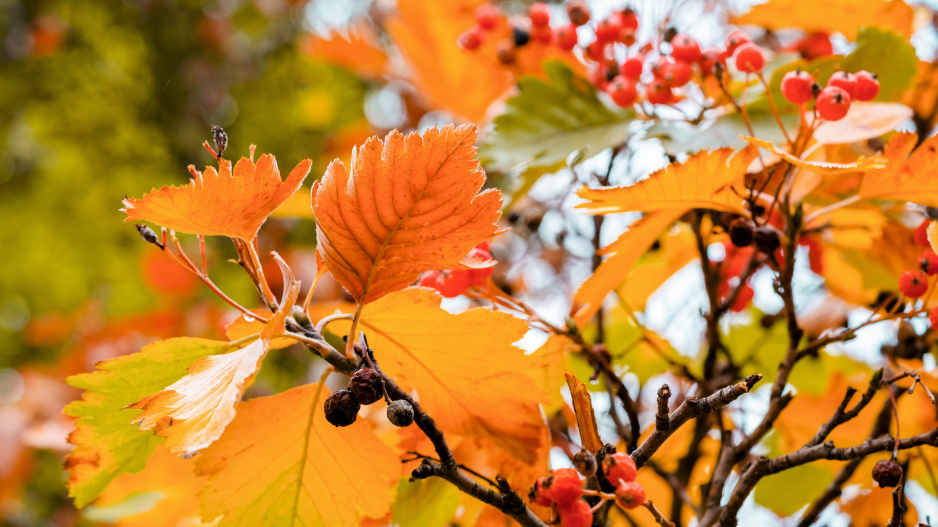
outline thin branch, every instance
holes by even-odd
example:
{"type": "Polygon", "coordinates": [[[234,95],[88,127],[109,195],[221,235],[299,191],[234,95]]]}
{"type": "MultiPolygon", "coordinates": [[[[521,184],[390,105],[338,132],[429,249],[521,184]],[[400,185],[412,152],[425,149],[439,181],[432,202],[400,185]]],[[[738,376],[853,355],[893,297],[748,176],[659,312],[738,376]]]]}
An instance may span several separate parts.
{"type": "Polygon", "coordinates": [[[647,461],[681,425],[691,419],[705,415],[714,410],[724,407],[750,391],[753,386],[762,378],[762,374],[753,374],[736,384],[726,387],[711,395],[701,399],[693,397],[688,397],[669,418],[667,430],[660,430],[656,427],[641,445],[630,454],[638,467],[643,466],[647,461]]]}

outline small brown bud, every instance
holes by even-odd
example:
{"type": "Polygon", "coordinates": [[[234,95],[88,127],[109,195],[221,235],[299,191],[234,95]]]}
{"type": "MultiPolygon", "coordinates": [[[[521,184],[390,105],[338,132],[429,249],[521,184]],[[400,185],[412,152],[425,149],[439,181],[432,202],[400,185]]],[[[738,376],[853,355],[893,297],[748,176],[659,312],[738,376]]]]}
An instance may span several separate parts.
{"type": "Polygon", "coordinates": [[[903,476],[903,470],[899,464],[892,460],[879,460],[874,466],[872,470],[872,478],[878,483],[880,487],[895,487],[900,484],[903,476]]]}
{"type": "Polygon", "coordinates": [[[161,242],[157,234],[149,227],[145,225],[141,224],[135,224],[136,227],[139,233],[144,240],[149,243],[157,246],[161,249],[164,249],[164,246],[161,242]]]}
{"type": "Polygon", "coordinates": [[[596,458],[592,453],[585,449],[583,449],[574,456],[573,461],[574,466],[579,473],[585,477],[589,478],[595,475],[597,471],[598,465],[596,458]]]}
{"type": "Polygon", "coordinates": [[[228,142],[228,138],[222,127],[218,126],[212,126],[213,139],[215,144],[215,150],[219,158],[221,158],[223,153],[227,146],[228,142]]]}

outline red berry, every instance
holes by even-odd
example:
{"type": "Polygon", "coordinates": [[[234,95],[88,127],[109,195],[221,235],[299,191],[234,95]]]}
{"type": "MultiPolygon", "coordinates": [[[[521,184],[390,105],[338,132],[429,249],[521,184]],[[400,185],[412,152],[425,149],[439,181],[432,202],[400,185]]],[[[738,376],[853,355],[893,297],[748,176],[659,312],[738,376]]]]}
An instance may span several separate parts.
{"type": "Polygon", "coordinates": [[[931,219],[924,219],[915,230],[914,235],[915,240],[920,246],[927,247],[931,247],[928,237],[927,231],[928,227],[931,222],[931,219]]]}
{"type": "Polygon", "coordinates": [[[643,68],[643,56],[634,56],[625,60],[621,67],[621,72],[627,79],[638,80],[642,74],[643,68]]]}
{"type": "Polygon", "coordinates": [[[856,99],[857,85],[857,81],[854,75],[844,71],[837,71],[829,79],[826,86],[835,86],[844,90],[850,96],[851,100],[856,99]]]}
{"type": "Polygon", "coordinates": [[[468,272],[463,270],[458,270],[454,271],[448,271],[446,276],[442,280],[442,284],[438,289],[443,296],[447,298],[453,298],[462,294],[470,285],[470,278],[468,272]]]}
{"type": "Polygon", "coordinates": [[[816,58],[833,54],[833,48],[828,34],[824,32],[814,32],[805,36],[795,44],[795,49],[801,54],[803,58],[810,60],[816,58]]]}
{"type": "Polygon", "coordinates": [[[631,80],[621,75],[614,78],[606,88],[607,92],[616,104],[622,107],[628,107],[635,103],[637,96],[637,89],[635,83],[631,80]]]}
{"type": "Polygon", "coordinates": [[[921,253],[918,258],[919,269],[927,275],[933,275],[938,274],[938,254],[931,250],[928,250],[921,253]]]}
{"type": "Polygon", "coordinates": [[[555,39],[559,48],[564,51],[571,51],[576,45],[578,41],[576,26],[577,25],[571,24],[559,27],[555,31],[555,39]]]}
{"type": "Polygon", "coordinates": [[[814,82],[814,78],[807,72],[800,70],[788,72],[783,78],[781,84],[781,89],[784,96],[788,101],[794,104],[800,104],[809,101],[813,96],[812,86],[814,82]]]}
{"type": "Polygon", "coordinates": [[[586,501],[578,500],[563,507],[558,507],[558,511],[560,518],[560,527],[591,527],[593,520],[593,514],[590,506],[586,501]]]}
{"type": "Polygon", "coordinates": [[[681,33],[675,36],[671,41],[672,51],[671,56],[678,60],[689,62],[697,62],[701,57],[701,51],[699,45],[695,39],[689,35],[681,33]]]}
{"type": "Polygon", "coordinates": [[[869,101],[875,98],[879,94],[880,86],[876,75],[868,72],[864,70],[856,73],[854,76],[857,85],[856,90],[856,99],[860,101],[869,101]]]}
{"type": "Polygon", "coordinates": [[[612,42],[618,38],[621,30],[623,29],[622,18],[619,13],[612,13],[598,23],[595,32],[597,40],[604,42],[612,42]]]}
{"type": "Polygon", "coordinates": [[[579,499],[582,494],[583,484],[577,472],[571,468],[565,468],[552,471],[551,476],[544,486],[549,490],[551,499],[561,507],[568,505],[579,499]]]}
{"type": "Polygon", "coordinates": [[[474,27],[468,30],[467,30],[460,35],[458,39],[458,43],[464,50],[475,50],[480,46],[483,40],[483,34],[479,27],[474,27]]]}
{"type": "Polygon", "coordinates": [[[712,73],[716,63],[721,63],[725,65],[725,58],[723,55],[724,51],[718,48],[710,47],[703,51],[700,58],[700,65],[701,69],[705,74],[712,73]]]}
{"type": "Polygon", "coordinates": [[[617,42],[621,42],[627,46],[633,45],[636,41],[635,30],[628,28],[622,28],[619,33],[616,39],[617,42]]]}
{"type": "Polygon", "coordinates": [[[743,30],[735,30],[726,37],[725,44],[726,50],[729,55],[733,54],[737,48],[743,44],[752,42],[751,38],[743,30]]]}
{"type": "Polygon", "coordinates": [[[552,42],[554,37],[554,33],[550,27],[533,27],[530,33],[531,38],[536,41],[542,44],[548,44],[552,42]]]}
{"type": "Polygon", "coordinates": [[[736,69],[741,72],[748,73],[755,73],[761,71],[765,63],[765,58],[760,47],[752,43],[745,43],[736,48],[734,55],[736,69]]]}
{"type": "Polygon", "coordinates": [[[637,475],[637,470],[636,465],[630,456],[624,453],[618,452],[606,456],[603,460],[603,469],[606,479],[615,486],[620,485],[620,482],[630,482],[634,481],[637,475]]]}
{"type": "Polygon", "coordinates": [[[630,29],[634,32],[638,29],[639,23],[636,12],[630,8],[626,8],[626,9],[620,12],[621,19],[623,28],[630,29]]]}
{"type": "Polygon", "coordinates": [[[442,284],[442,273],[439,271],[429,271],[422,274],[417,283],[418,286],[429,287],[438,290],[442,284]]]}
{"type": "Polygon", "coordinates": [[[740,289],[735,301],[730,308],[731,311],[736,313],[744,311],[749,305],[753,299],[754,295],[754,289],[748,284],[739,285],[740,289]]]}
{"type": "Polygon", "coordinates": [[[930,312],[928,317],[930,322],[933,329],[938,329],[938,306],[930,312]]]}
{"type": "Polygon", "coordinates": [[[911,270],[903,273],[900,278],[899,283],[900,292],[907,297],[912,298],[917,298],[923,295],[928,290],[928,279],[921,271],[911,270]]]}
{"type": "Polygon", "coordinates": [[[581,26],[587,24],[590,20],[591,16],[591,12],[588,6],[584,0],[570,0],[565,6],[568,17],[571,23],[577,26],[581,26]]]}
{"type": "Polygon", "coordinates": [[[598,62],[603,60],[606,46],[606,42],[597,39],[592,42],[586,46],[586,54],[588,58],[594,61],[598,62]]]}
{"type": "Polygon", "coordinates": [[[492,29],[497,25],[501,14],[498,8],[492,4],[486,3],[487,4],[482,4],[475,8],[474,12],[474,16],[480,27],[487,30],[492,29]]]}
{"type": "Polygon", "coordinates": [[[851,101],[850,95],[841,88],[834,86],[828,86],[819,93],[816,99],[815,106],[819,116],[823,119],[830,121],[836,121],[842,119],[847,113],[849,109],[851,101]]]}
{"type": "Polygon", "coordinates": [[[538,479],[534,485],[531,488],[528,495],[530,501],[535,504],[544,507],[550,507],[552,503],[552,498],[551,500],[549,489],[544,487],[549,477],[543,477],[538,479]]]}
{"type": "Polygon", "coordinates": [[[636,508],[644,504],[646,498],[644,488],[638,483],[633,481],[631,482],[624,482],[618,486],[615,492],[617,505],[627,510],[636,508]]]}
{"type": "Polygon", "coordinates": [[[648,101],[654,104],[667,104],[673,101],[673,93],[667,82],[662,79],[655,79],[654,81],[646,85],[646,95],[648,101]]]}
{"type": "Polygon", "coordinates": [[[533,27],[548,27],[550,20],[550,9],[548,5],[542,2],[536,2],[531,4],[528,11],[529,16],[533,27]]]}
{"type": "Polygon", "coordinates": [[[667,82],[673,88],[677,88],[686,85],[690,80],[692,72],[688,63],[679,60],[677,61],[669,60],[659,67],[662,73],[661,78],[667,82]]]}

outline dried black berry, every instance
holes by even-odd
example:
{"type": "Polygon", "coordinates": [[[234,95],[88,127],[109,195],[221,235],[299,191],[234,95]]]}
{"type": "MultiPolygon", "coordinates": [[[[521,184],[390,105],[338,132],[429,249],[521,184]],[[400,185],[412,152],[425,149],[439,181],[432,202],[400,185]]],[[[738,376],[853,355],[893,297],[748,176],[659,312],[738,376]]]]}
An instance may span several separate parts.
{"type": "Polygon", "coordinates": [[[763,226],[755,229],[754,242],[758,250],[766,254],[771,254],[778,250],[780,246],[780,238],[778,233],[773,227],[767,226],[763,226]]]}
{"type": "Polygon", "coordinates": [[[579,473],[585,477],[593,477],[596,473],[598,468],[598,464],[594,455],[586,449],[583,449],[574,456],[573,461],[574,466],[579,473]]]}
{"type": "Polygon", "coordinates": [[[729,223],[728,230],[731,241],[736,247],[748,247],[753,243],[755,226],[750,220],[740,217],[729,223]]]}
{"type": "Polygon", "coordinates": [[[900,484],[903,474],[903,470],[899,464],[892,460],[879,460],[874,466],[872,470],[872,478],[878,483],[880,487],[895,487],[900,484]]]}
{"type": "Polygon", "coordinates": [[[387,412],[387,417],[392,424],[398,427],[406,427],[413,423],[414,415],[413,407],[411,405],[408,401],[402,399],[393,401],[388,405],[387,412]]]}
{"type": "Polygon", "coordinates": [[[526,45],[530,40],[530,34],[523,29],[516,27],[512,27],[512,35],[514,43],[516,47],[521,47],[526,45]]]}
{"type": "Polygon", "coordinates": [[[384,382],[381,376],[374,369],[368,368],[361,368],[353,374],[350,378],[349,388],[357,401],[363,405],[370,405],[382,399],[384,395],[384,382]]]}
{"type": "Polygon", "coordinates": [[[359,402],[356,400],[351,391],[347,390],[340,390],[330,395],[326,400],[324,406],[325,416],[328,422],[338,427],[343,427],[348,426],[355,422],[360,406],[359,402]]]}

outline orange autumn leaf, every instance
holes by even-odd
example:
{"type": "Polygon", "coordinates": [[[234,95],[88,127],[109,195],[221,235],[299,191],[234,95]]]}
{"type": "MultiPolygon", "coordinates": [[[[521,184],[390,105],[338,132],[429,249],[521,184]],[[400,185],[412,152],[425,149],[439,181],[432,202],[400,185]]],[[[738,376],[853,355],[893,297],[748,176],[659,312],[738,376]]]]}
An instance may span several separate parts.
{"type": "Polygon", "coordinates": [[[861,156],[851,163],[837,163],[822,161],[813,161],[797,157],[770,142],[752,137],[741,137],[754,146],[766,149],[782,158],[786,161],[802,169],[824,175],[837,175],[851,172],[880,170],[886,166],[886,159],[882,157],[869,157],[861,156]]]}
{"type": "MultiPolygon", "coordinates": [[[[153,430],[156,434],[166,438],[164,445],[170,452],[190,456],[205,448],[218,439],[235,416],[235,407],[241,399],[245,389],[251,384],[276,335],[283,332],[286,317],[296,301],[299,291],[299,284],[284,266],[285,278],[284,297],[278,310],[266,325],[258,338],[243,348],[226,354],[209,356],[198,360],[189,367],[189,373],[159,393],[148,396],[126,407],[143,411],[132,420],[143,430],[153,430]]],[[[278,264],[286,265],[278,256],[278,264]]]]}
{"type": "Polygon", "coordinates": [[[388,512],[401,468],[400,462],[392,449],[381,441],[365,421],[360,420],[347,427],[337,428],[326,421],[322,406],[329,394],[316,383],[297,387],[274,396],[258,398],[239,404],[237,416],[221,438],[199,456],[196,462],[197,474],[209,476],[201,493],[203,518],[209,520],[222,516],[218,526],[305,525],[358,525],[362,517],[380,517],[388,512]]]}
{"type": "Polygon", "coordinates": [[[428,129],[422,138],[414,132],[406,136],[395,130],[382,141],[373,136],[354,152],[350,174],[340,160],[331,163],[324,177],[313,186],[313,207],[317,227],[318,251],[330,271],[358,302],[367,303],[414,283],[422,272],[435,269],[453,269],[480,242],[496,236],[502,194],[496,190],[479,191],[485,180],[485,173],[474,158],[477,133],[474,126],[448,127],[428,129]]]}
{"type": "Polygon", "coordinates": [[[909,201],[929,206],[938,206],[938,181],[934,176],[938,166],[938,138],[934,137],[927,139],[916,148],[917,134],[907,132],[896,134],[885,147],[884,156],[889,160],[885,170],[864,173],[859,193],[860,197],[866,199],[880,199],[898,201],[909,201]]]}
{"type": "Polygon", "coordinates": [[[672,209],[651,213],[635,223],[613,243],[603,249],[603,253],[611,254],[599,266],[594,273],[581,284],[574,296],[574,302],[582,305],[573,316],[578,325],[586,324],[600,308],[607,295],[625,281],[627,286],[627,278],[634,265],[669,225],[684,213],[687,209],[672,209]]]}
{"type": "Polygon", "coordinates": [[[143,471],[135,474],[125,474],[114,480],[105,490],[95,503],[94,508],[120,507],[121,503],[143,493],[153,493],[160,497],[152,508],[122,518],[114,527],[178,527],[184,525],[199,526],[199,503],[197,494],[204,482],[194,474],[194,462],[173,455],[163,448],[157,447],[148,461],[143,471]]]}
{"type": "Polygon", "coordinates": [[[821,31],[828,33],[841,32],[851,41],[855,38],[859,29],[865,26],[877,26],[884,29],[891,29],[905,36],[910,36],[913,28],[913,9],[901,0],[827,0],[823,2],[805,2],[801,0],[770,0],[769,2],[753,7],[749,13],[735,18],[734,23],[738,25],[756,25],[771,29],[790,27],[797,27],[809,32],[821,31]]]}
{"type": "MultiPolygon", "coordinates": [[[[539,374],[546,365],[539,355],[528,355],[512,344],[522,338],[528,329],[525,322],[506,313],[478,307],[454,316],[440,307],[441,296],[431,289],[415,287],[391,294],[363,308],[360,329],[364,332],[381,368],[406,389],[416,389],[421,404],[443,431],[486,439],[528,464],[535,463],[535,452],[541,445],[544,424],[539,406],[548,399],[539,374]]],[[[349,321],[333,322],[346,335],[349,321]]]]}
{"type": "Polygon", "coordinates": [[[312,33],[300,41],[300,47],[304,52],[313,57],[332,63],[370,78],[380,78],[385,71],[388,63],[388,58],[380,46],[378,37],[370,25],[363,23],[359,23],[351,27],[345,34],[333,34],[326,38],[312,33]]]}
{"type": "Polygon", "coordinates": [[[472,0],[461,0],[442,2],[434,0],[402,0],[396,3],[398,14],[386,24],[388,33],[412,69],[412,80],[422,94],[426,95],[434,106],[448,110],[474,122],[480,121],[494,101],[498,100],[512,85],[511,75],[487,54],[466,51],[458,47],[457,38],[467,29],[474,25],[473,8],[481,2],[472,0]]]}
{"type": "Polygon", "coordinates": [[[220,171],[208,166],[203,173],[189,167],[195,175],[188,185],[179,187],[167,186],[140,197],[123,199],[126,221],[147,221],[169,229],[190,234],[227,236],[244,240],[252,240],[268,216],[283,202],[298,190],[310,169],[311,162],[308,158],[299,163],[283,182],[273,154],[263,154],[256,164],[250,159],[243,158],[233,167],[228,159],[220,160],[220,171]]]}
{"type": "Polygon", "coordinates": [[[726,147],[711,151],[702,151],[692,156],[683,163],[673,163],[631,186],[606,188],[593,188],[585,187],[578,191],[578,196],[589,201],[576,207],[590,214],[600,214],[635,211],[648,212],[666,209],[686,209],[698,207],[743,214],[743,199],[733,191],[733,185],[741,183],[748,167],[757,154],[755,148],[747,148],[739,151],[726,147]]]}

